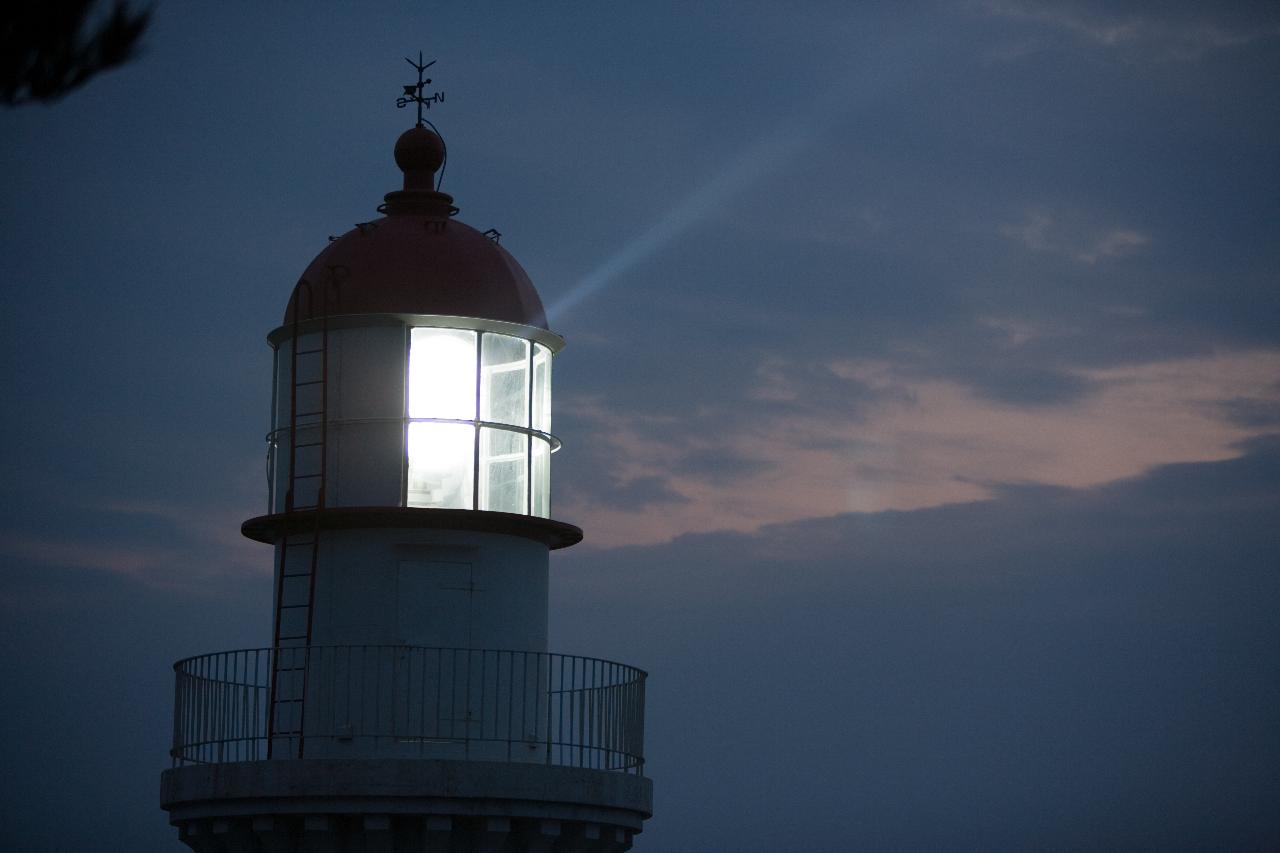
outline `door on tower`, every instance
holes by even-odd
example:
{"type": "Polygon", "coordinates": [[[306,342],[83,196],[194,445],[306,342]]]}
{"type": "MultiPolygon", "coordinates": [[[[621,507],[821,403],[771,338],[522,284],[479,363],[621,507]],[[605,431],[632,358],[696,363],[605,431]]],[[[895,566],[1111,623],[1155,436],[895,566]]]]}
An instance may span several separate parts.
{"type": "Polygon", "coordinates": [[[473,564],[469,561],[432,559],[401,559],[398,566],[396,643],[409,646],[468,649],[472,647],[472,625],[478,597],[483,591],[475,585],[473,564]]]}
{"type": "Polygon", "coordinates": [[[398,564],[396,640],[398,645],[392,678],[397,692],[395,728],[403,735],[398,739],[402,750],[437,758],[469,758],[485,737],[485,653],[473,649],[473,626],[483,591],[475,582],[474,564],[463,554],[403,555],[398,564]]]}

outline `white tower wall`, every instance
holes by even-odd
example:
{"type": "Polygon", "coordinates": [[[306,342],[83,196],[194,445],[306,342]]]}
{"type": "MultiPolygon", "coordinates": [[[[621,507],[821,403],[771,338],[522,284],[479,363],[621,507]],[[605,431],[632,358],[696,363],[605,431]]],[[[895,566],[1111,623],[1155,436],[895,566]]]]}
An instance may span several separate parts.
{"type": "Polygon", "coordinates": [[[480,648],[535,652],[547,652],[548,574],[548,547],[532,540],[504,534],[421,529],[363,530],[328,530],[321,539],[312,631],[314,645],[404,645],[455,648],[480,648]]]}

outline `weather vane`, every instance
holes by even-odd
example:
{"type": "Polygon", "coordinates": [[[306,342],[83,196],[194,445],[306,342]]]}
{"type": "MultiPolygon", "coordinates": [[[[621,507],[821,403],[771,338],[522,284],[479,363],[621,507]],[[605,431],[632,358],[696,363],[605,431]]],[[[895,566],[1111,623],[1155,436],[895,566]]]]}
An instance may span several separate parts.
{"type": "Polygon", "coordinates": [[[424,127],[423,111],[424,107],[429,109],[432,103],[443,103],[445,94],[441,91],[425,97],[423,91],[424,87],[431,84],[431,79],[423,76],[426,69],[435,64],[436,60],[422,64],[423,55],[420,51],[417,63],[406,57],[406,61],[418,71],[418,80],[416,84],[408,84],[403,87],[403,96],[397,98],[396,104],[397,108],[403,108],[412,102],[417,104],[417,127],[424,127]]]}

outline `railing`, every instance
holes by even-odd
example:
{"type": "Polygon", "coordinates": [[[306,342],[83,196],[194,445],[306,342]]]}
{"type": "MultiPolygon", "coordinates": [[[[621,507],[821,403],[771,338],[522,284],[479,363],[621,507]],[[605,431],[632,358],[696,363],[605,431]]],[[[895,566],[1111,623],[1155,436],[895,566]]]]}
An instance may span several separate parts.
{"type": "Polygon", "coordinates": [[[175,766],[282,758],[411,757],[539,763],[643,774],[643,724],[645,672],[627,665],[593,658],[534,652],[373,645],[293,647],[281,649],[280,673],[293,672],[297,683],[284,689],[303,701],[268,701],[275,650],[268,648],[222,652],[187,658],[176,663],[174,736],[171,754],[175,766]]]}

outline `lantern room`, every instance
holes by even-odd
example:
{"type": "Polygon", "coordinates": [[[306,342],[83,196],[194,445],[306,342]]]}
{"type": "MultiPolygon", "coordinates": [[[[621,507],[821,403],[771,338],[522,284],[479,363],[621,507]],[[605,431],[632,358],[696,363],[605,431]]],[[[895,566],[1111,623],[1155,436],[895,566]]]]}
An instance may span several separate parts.
{"type": "MultiPolygon", "coordinates": [[[[550,520],[550,457],[560,447],[551,426],[551,360],[565,342],[548,329],[543,306],[527,274],[499,242],[497,231],[481,232],[457,220],[452,197],[436,189],[436,175],[444,161],[443,143],[431,129],[416,127],[402,134],[395,147],[395,161],[404,174],[404,189],[386,194],[379,219],[362,223],[331,242],[306,269],[289,302],[282,325],[268,336],[275,355],[272,419],[269,434],[269,516],[313,509],[370,508],[476,511],[550,520]]],[[[565,527],[546,536],[554,548],[577,540],[576,528],[565,527]]]]}
{"type": "Polygon", "coordinates": [[[493,511],[546,518],[550,517],[550,458],[560,443],[551,432],[551,359],[563,342],[545,330],[474,318],[431,315],[347,315],[329,320],[332,328],[295,334],[286,325],[272,334],[275,351],[275,406],[269,438],[272,512],[279,513],[318,507],[322,480],[325,508],[371,506],[493,511]],[[322,349],[329,355],[323,364],[318,356],[322,349]]]}

